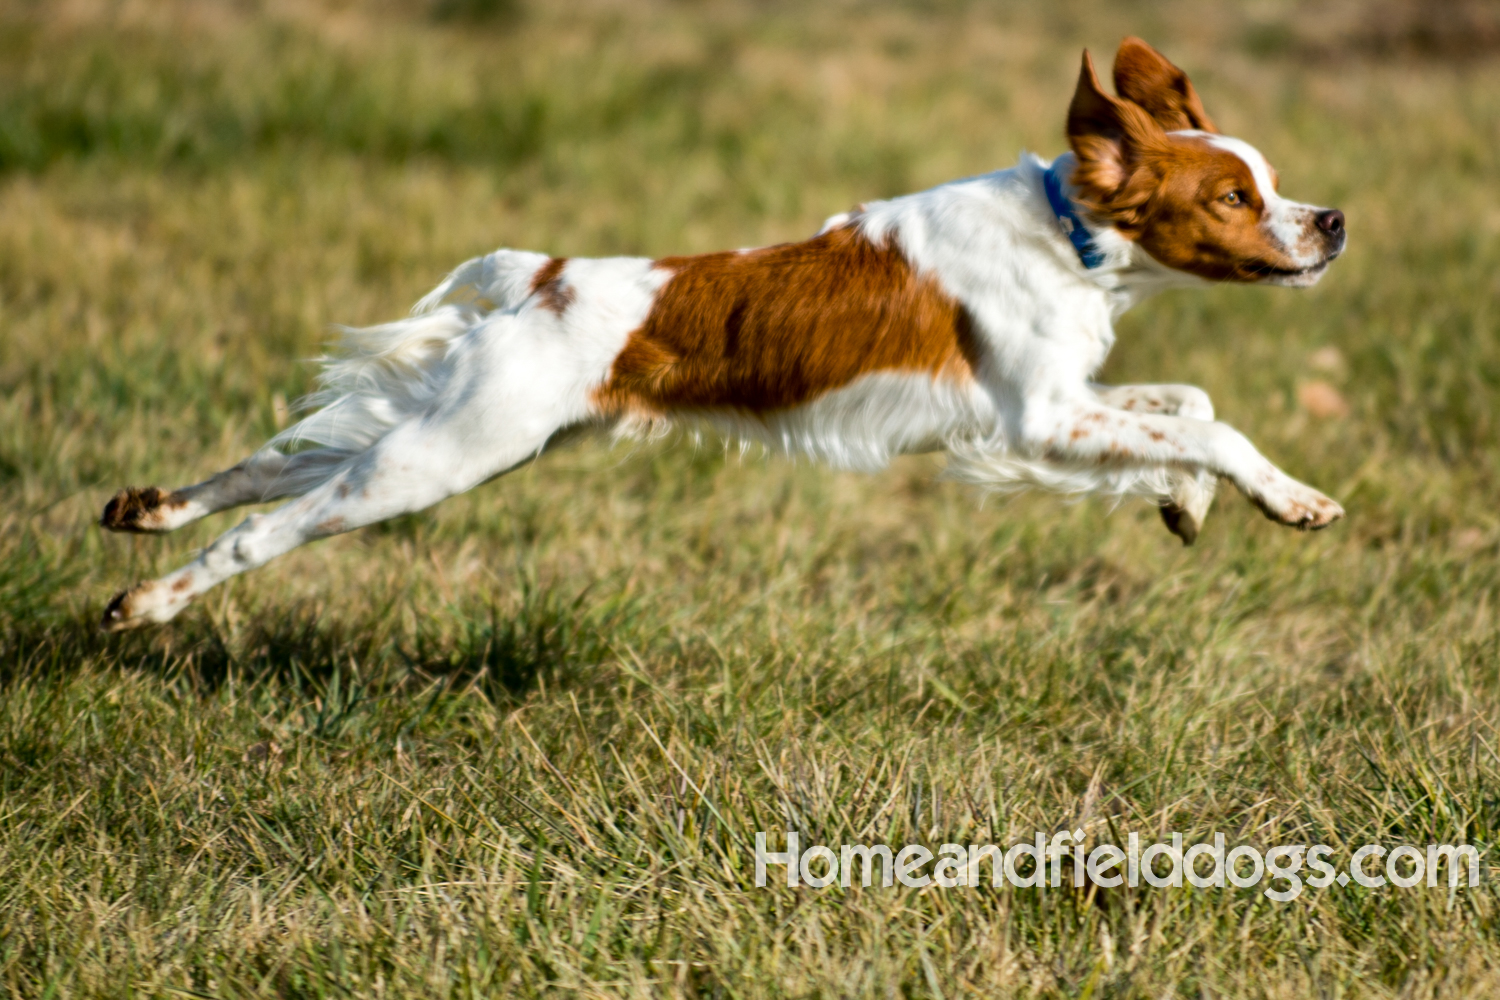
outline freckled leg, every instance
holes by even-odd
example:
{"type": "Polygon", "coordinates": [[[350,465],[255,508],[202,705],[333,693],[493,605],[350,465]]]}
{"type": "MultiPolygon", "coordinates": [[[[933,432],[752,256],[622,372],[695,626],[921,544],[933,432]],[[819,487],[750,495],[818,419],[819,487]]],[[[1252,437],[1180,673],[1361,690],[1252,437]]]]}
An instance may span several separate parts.
{"type": "MultiPolygon", "coordinates": [[[[1130,412],[1176,415],[1206,421],[1214,421],[1214,410],[1209,394],[1194,386],[1172,384],[1112,386],[1094,385],[1095,395],[1106,405],[1130,412]]],[[[1170,475],[1170,489],[1159,508],[1162,519],[1168,530],[1179,537],[1185,546],[1192,545],[1201,530],[1214,497],[1218,476],[1206,470],[1174,470],[1170,475]]]]}
{"type": "Polygon", "coordinates": [[[170,532],[210,514],[247,504],[260,503],[301,493],[310,483],[320,481],[350,456],[346,453],[322,449],[288,456],[268,447],[198,484],[173,490],[163,490],[156,487],[128,487],[119,491],[106,505],[100,520],[101,526],[110,531],[153,534],[170,532]]]}
{"type": "Polygon", "coordinates": [[[1259,453],[1244,435],[1225,424],[1177,415],[1130,412],[1087,400],[1070,404],[1041,401],[1031,406],[1023,424],[1023,441],[1034,451],[1051,460],[1072,463],[1180,468],[1228,478],[1270,518],[1286,525],[1313,530],[1325,527],[1345,513],[1335,501],[1286,475],[1259,453]]]}
{"type": "Polygon", "coordinates": [[[490,441],[482,454],[474,454],[474,443],[446,426],[431,427],[419,419],[393,429],[370,449],[350,459],[327,480],[300,497],[267,514],[254,514],[207,546],[193,562],[158,580],[143,583],[116,596],[105,610],[102,627],[111,632],[170,620],[198,595],[230,577],[259,566],[302,544],[431,506],[441,500],[468,489],[524,461],[541,450],[551,435],[552,427],[507,435],[503,441],[490,441]]]}

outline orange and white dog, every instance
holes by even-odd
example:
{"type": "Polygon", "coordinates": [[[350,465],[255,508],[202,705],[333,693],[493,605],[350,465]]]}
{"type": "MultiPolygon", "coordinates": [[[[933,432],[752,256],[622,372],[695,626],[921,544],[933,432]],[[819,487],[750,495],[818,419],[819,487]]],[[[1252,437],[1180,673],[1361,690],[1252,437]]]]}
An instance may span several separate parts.
{"type": "Polygon", "coordinates": [[[1050,163],[1027,155],[1018,166],[836,215],[807,242],[691,257],[568,259],[504,249],[461,265],[402,321],[349,333],[341,356],[327,363],[316,411],[243,462],[193,487],[124,489],[106,505],[101,524],[114,531],[167,532],[224,508],[294,497],[272,513],[252,515],[179,570],[116,596],[102,622],[111,630],[169,620],[207,589],[307,542],[421,509],[513,469],[580,428],[644,432],[671,422],[691,422],[844,467],[875,470],[900,453],[946,450],[958,475],[980,483],[1139,494],[1159,501],[1169,528],[1191,543],[1204,519],[1219,476],[1230,481],[1276,522],[1319,529],[1343,515],[1338,503],[1283,473],[1215,414],[1202,389],[1172,385],[1104,387],[1091,381],[1113,343],[1112,320],[1139,299],[1160,289],[1219,281],[1309,286],[1346,246],[1343,213],[1284,200],[1268,161],[1248,143],[1218,134],[1185,74],[1140,39],[1123,42],[1113,71],[1118,98],[1102,89],[1087,51],[1066,124],[1072,152],[1050,163]]]}

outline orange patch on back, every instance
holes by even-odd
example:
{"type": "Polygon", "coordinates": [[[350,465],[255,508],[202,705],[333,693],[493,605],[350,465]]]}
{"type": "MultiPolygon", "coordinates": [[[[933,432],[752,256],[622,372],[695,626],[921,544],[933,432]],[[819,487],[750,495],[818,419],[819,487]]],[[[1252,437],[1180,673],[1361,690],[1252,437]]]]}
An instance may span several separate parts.
{"type": "Polygon", "coordinates": [[[655,265],[672,272],[643,325],[633,332],[594,399],[604,413],[659,415],[675,409],[699,410],[721,408],[762,413],[797,406],[873,372],[897,371],[961,380],[972,379],[978,355],[970,317],[934,280],[917,275],[897,247],[874,244],[855,228],[845,226],[803,242],[748,251],[665,258],[655,265]]]}
{"type": "Polygon", "coordinates": [[[573,302],[575,295],[573,288],[562,283],[561,276],[568,258],[552,258],[541,267],[532,278],[530,289],[531,294],[539,296],[541,306],[560,316],[573,302]]]}

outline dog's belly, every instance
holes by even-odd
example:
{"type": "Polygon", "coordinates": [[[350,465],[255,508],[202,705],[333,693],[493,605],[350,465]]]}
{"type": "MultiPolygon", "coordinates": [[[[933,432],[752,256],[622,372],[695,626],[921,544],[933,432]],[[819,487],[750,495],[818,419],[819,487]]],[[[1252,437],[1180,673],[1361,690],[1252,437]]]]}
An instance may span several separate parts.
{"type": "Polygon", "coordinates": [[[940,450],[955,444],[969,444],[993,435],[998,415],[990,398],[973,379],[897,371],[880,371],[861,376],[845,386],[793,407],[762,412],[725,408],[684,409],[675,411],[670,418],[704,424],[732,439],[763,444],[777,452],[810,457],[837,467],[867,471],[883,468],[895,455],[940,450]]]}

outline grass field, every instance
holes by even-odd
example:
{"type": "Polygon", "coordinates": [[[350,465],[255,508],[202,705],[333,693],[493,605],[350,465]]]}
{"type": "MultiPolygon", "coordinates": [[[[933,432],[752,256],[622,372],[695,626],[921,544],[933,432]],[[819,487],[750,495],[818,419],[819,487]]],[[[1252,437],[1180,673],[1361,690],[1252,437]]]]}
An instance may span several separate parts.
{"type": "Polygon", "coordinates": [[[1072,891],[753,888],[754,831],[799,828],[806,843],[1000,842],[1082,825],[1095,843],[1170,831],[1255,845],[1471,842],[1491,867],[1500,820],[1500,566],[1500,306],[1500,60],[1481,29],[1345,4],[593,2],[4,2],[0,27],[0,993],[16,997],[677,996],[730,997],[1467,997],[1500,994],[1495,890],[1331,888],[1275,904],[1255,889],[1118,891],[1092,900],[1072,891]],[[567,254],[690,252],[799,238],[851,204],[1010,164],[1022,148],[1055,154],[1081,46],[1106,59],[1124,33],[1141,33],[1190,71],[1219,125],[1266,150],[1290,196],[1346,210],[1352,249],[1314,291],[1227,288],[1165,295],[1126,316],[1105,380],[1195,382],[1280,465],[1343,501],[1349,518],[1317,536],[1278,529],[1226,490],[1196,547],[1183,550],[1144,504],[989,497],[940,481],[929,457],[865,478],[685,441],[627,447],[587,442],[427,512],[302,549],[217,591],[167,628],[108,638],[94,624],[115,589],[171,569],[241,516],[224,514],[165,539],[101,535],[93,518],[119,485],[190,483],[257,448],[305,390],[330,325],[395,319],[458,261],[504,244],[567,254]]]}

